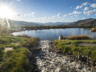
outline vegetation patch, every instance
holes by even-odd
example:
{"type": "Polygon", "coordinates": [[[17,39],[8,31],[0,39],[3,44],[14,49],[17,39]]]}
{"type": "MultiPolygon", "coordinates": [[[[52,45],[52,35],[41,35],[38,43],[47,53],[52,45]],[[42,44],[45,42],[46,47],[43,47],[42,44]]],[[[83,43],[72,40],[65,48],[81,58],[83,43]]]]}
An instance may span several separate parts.
{"type": "Polygon", "coordinates": [[[27,41],[22,44],[24,46],[28,48],[36,47],[35,46],[39,43],[37,42],[41,39],[35,37],[31,39],[28,39],[27,41]]]}
{"type": "Polygon", "coordinates": [[[6,52],[5,56],[6,58],[6,60],[4,64],[3,63],[3,67],[2,71],[0,71],[1,72],[5,72],[3,71],[8,72],[26,72],[27,70],[27,64],[26,60],[28,53],[27,49],[17,49],[15,50],[6,52]]]}
{"type": "Polygon", "coordinates": [[[96,27],[90,29],[92,30],[90,31],[95,32],[96,31],[96,27]]]}
{"type": "Polygon", "coordinates": [[[66,37],[67,39],[74,40],[86,39],[90,39],[91,38],[85,35],[79,35],[77,36],[70,36],[66,37]]]}
{"type": "Polygon", "coordinates": [[[69,54],[72,53],[73,55],[77,56],[77,55],[83,55],[83,56],[87,56],[90,55],[90,57],[91,59],[96,59],[96,46],[84,46],[84,45],[79,45],[78,43],[89,43],[92,44],[93,43],[96,44],[96,40],[68,40],[66,39],[66,40],[54,40],[53,43],[55,49],[56,48],[56,49],[61,49],[63,53],[69,53],[69,54]],[[70,46],[67,46],[67,45],[70,45],[70,46]],[[67,45],[66,45],[67,44],[67,45]]]}

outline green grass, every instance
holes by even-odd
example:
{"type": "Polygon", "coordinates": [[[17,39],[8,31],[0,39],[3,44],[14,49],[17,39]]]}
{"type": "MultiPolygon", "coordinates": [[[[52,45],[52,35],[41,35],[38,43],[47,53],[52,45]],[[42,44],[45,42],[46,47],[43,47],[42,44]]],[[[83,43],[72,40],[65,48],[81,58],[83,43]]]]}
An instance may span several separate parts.
{"type": "Polygon", "coordinates": [[[41,39],[34,37],[36,38],[31,38],[27,36],[23,36],[25,35],[21,36],[17,37],[19,36],[11,36],[2,34],[0,37],[0,72],[31,72],[30,67],[27,63],[26,59],[28,55],[28,51],[27,48],[33,47],[37,45],[39,40],[41,39]],[[5,53],[4,50],[4,48],[8,48],[6,47],[11,47],[14,49],[11,51],[9,51],[5,53]],[[11,44],[13,43],[19,43],[19,45],[11,44]],[[22,46],[23,49],[21,49],[22,46]]]}
{"type": "Polygon", "coordinates": [[[96,40],[69,40],[65,39],[67,40],[54,40],[53,43],[54,47],[58,49],[61,49],[63,53],[68,53],[72,52],[74,56],[75,55],[83,55],[88,56],[88,53],[90,55],[91,59],[96,59],[96,46],[88,46],[78,45],[78,43],[95,43],[96,45],[96,40]],[[69,45],[71,46],[68,46],[69,45]]]}
{"type": "Polygon", "coordinates": [[[27,61],[26,61],[28,53],[27,49],[26,48],[24,49],[17,49],[12,51],[8,51],[5,55],[6,59],[7,59],[3,66],[4,66],[6,72],[26,72],[27,68],[27,61]]]}

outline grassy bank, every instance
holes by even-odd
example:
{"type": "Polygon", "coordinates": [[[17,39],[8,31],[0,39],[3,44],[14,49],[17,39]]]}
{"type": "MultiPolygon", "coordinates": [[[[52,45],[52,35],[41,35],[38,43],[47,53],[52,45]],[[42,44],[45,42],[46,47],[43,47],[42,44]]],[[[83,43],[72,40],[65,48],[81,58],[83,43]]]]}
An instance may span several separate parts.
{"type": "Polygon", "coordinates": [[[95,32],[96,31],[96,27],[90,29],[92,30],[90,31],[95,32]]]}
{"type": "Polygon", "coordinates": [[[79,45],[79,43],[87,43],[96,44],[96,40],[71,40],[65,39],[67,40],[54,40],[53,44],[56,49],[58,49],[62,50],[63,53],[67,53],[77,56],[77,55],[88,56],[89,55],[92,60],[96,59],[96,46],[87,46],[79,45]]]}
{"type": "Polygon", "coordinates": [[[26,35],[20,36],[11,36],[7,34],[6,35],[2,33],[2,35],[0,37],[0,72],[31,72],[31,69],[29,65],[28,64],[27,60],[26,60],[28,55],[28,51],[27,48],[31,48],[37,45],[39,40],[39,38],[32,38],[26,35]],[[5,53],[5,49],[7,49],[8,48],[13,48],[13,50],[7,51],[5,53]]]}
{"type": "Polygon", "coordinates": [[[65,38],[72,40],[76,40],[85,39],[89,39],[91,38],[85,35],[79,35],[77,36],[68,36],[65,38]]]}

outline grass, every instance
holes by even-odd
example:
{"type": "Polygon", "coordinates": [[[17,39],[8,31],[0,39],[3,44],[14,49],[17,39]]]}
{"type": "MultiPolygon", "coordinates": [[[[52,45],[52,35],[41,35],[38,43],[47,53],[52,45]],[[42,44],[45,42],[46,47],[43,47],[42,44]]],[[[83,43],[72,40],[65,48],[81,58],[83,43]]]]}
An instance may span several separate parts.
{"type": "Polygon", "coordinates": [[[67,39],[74,40],[86,39],[90,39],[91,38],[85,35],[79,35],[77,36],[70,36],[66,37],[67,39]]]}
{"type": "Polygon", "coordinates": [[[7,59],[5,63],[3,64],[4,68],[5,71],[10,72],[26,72],[27,68],[27,62],[26,61],[28,53],[27,49],[26,48],[24,49],[17,49],[12,51],[8,51],[5,55],[6,59],[7,59]]]}
{"type": "Polygon", "coordinates": [[[26,35],[19,35],[16,37],[21,37],[28,38],[32,38],[30,36],[26,35]]]}
{"type": "Polygon", "coordinates": [[[37,45],[39,40],[40,40],[40,39],[36,37],[32,38],[30,38],[30,37],[26,35],[20,36],[11,36],[2,34],[0,37],[0,72],[31,72],[30,67],[27,63],[26,59],[28,55],[27,47],[28,48],[33,47],[37,45]],[[4,51],[5,50],[3,49],[8,47],[12,47],[14,49],[11,51],[9,51],[5,53],[4,51]],[[19,43],[19,45],[11,44],[13,43],[19,43]],[[22,46],[23,49],[21,49],[22,46]]]}
{"type": "Polygon", "coordinates": [[[96,27],[90,29],[92,30],[90,31],[95,32],[96,31],[96,27]]]}
{"type": "Polygon", "coordinates": [[[95,43],[96,45],[96,40],[90,40],[92,39],[88,40],[71,40],[65,39],[67,40],[54,40],[53,43],[54,47],[58,49],[61,49],[63,53],[70,53],[71,51],[72,54],[77,56],[78,55],[83,55],[87,56],[90,55],[91,59],[96,59],[96,46],[85,46],[77,44],[79,43],[95,43]],[[71,46],[68,46],[69,45],[71,46]]]}

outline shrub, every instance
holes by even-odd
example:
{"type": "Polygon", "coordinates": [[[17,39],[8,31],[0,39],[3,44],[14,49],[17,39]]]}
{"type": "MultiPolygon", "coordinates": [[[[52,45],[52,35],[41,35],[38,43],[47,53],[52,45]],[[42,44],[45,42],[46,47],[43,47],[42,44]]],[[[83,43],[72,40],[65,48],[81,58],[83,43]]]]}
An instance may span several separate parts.
{"type": "Polygon", "coordinates": [[[83,35],[80,35],[76,36],[69,36],[65,38],[72,40],[77,40],[86,39],[90,39],[90,37],[83,35]]]}
{"type": "Polygon", "coordinates": [[[0,60],[2,60],[4,52],[1,48],[0,51],[0,60]]]}
{"type": "Polygon", "coordinates": [[[16,37],[21,37],[28,38],[32,38],[30,36],[26,35],[19,35],[16,37]]]}
{"type": "Polygon", "coordinates": [[[34,37],[32,38],[38,41],[40,41],[40,38],[36,37],[34,37]]]}
{"type": "Polygon", "coordinates": [[[38,43],[38,41],[37,40],[33,38],[34,39],[28,39],[25,43],[24,41],[23,46],[28,47],[28,48],[36,46],[38,43]]]}
{"type": "Polygon", "coordinates": [[[95,32],[96,31],[96,27],[90,29],[92,30],[90,31],[95,32]]]}

